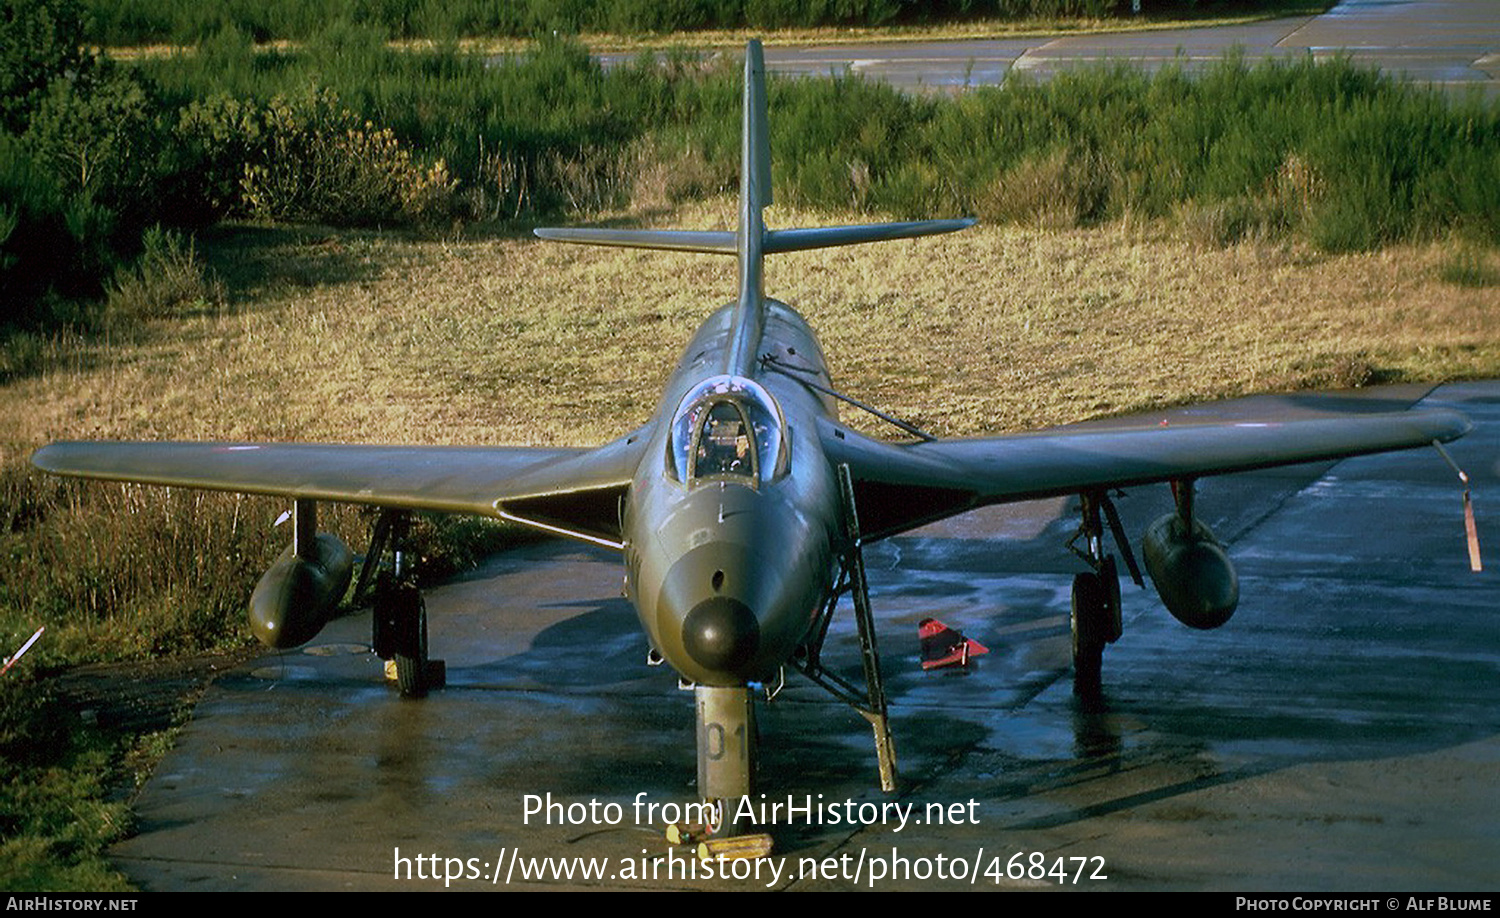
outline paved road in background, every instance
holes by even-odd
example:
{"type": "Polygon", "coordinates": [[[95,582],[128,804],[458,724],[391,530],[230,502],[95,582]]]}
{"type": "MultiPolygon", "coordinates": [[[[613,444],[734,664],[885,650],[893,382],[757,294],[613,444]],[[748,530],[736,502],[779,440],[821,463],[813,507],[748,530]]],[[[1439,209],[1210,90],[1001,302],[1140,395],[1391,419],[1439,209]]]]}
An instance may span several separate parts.
{"type": "MultiPolygon", "coordinates": [[[[1459,91],[1475,86],[1491,96],[1500,96],[1500,3],[1495,0],[1345,0],[1321,16],[1282,19],[1244,25],[1140,32],[992,40],[842,44],[766,48],[767,66],[777,72],[806,75],[853,72],[906,89],[959,90],[967,86],[998,85],[1014,72],[1040,80],[1068,68],[1109,60],[1127,61],[1153,70],[1174,62],[1193,69],[1221,59],[1234,47],[1242,48],[1248,60],[1311,54],[1320,59],[1342,54],[1385,71],[1459,91]]],[[[606,64],[622,56],[605,56],[606,64]]]]}

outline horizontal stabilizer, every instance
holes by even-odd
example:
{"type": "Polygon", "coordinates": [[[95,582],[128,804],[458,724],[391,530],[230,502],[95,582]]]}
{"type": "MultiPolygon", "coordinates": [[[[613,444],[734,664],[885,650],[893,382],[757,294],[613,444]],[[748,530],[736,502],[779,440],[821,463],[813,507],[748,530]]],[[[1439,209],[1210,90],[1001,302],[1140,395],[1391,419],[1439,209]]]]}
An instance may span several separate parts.
{"type": "MultiPolygon", "coordinates": [[[[974,219],[958,219],[850,225],[818,228],[800,228],[766,231],[763,244],[764,254],[781,253],[924,236],[957,231],[973,225],[974,219]]],[[[536,228],[534,233],[542,239],[570,243],[735,255],[737,251],[736,234],[729,231],[651,230],[592,228],[536,228]]]]}
{"type": "Polygon", "coordinates": [[[586,228],[535,228],[535,235],[545,240],[582,244],[682,251],[732,255],[737,253],[735,233],[727,231],[649,230],[586,228]]]}
{"type": "Polygon", "coordinates": [[[959,219],[853,225],[821,228],[800,228],[767,231],[764,246],[765,254],[789,252],[924,236],[958,231],[973,226],[975,219],[959,219]]]}

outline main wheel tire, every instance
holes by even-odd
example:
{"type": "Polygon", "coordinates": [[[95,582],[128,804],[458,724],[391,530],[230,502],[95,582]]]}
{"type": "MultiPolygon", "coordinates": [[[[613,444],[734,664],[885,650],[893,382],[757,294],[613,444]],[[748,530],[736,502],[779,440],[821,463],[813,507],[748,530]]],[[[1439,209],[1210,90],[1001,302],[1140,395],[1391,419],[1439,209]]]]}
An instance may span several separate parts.
{"type": "Polygon", "coordinates": [[[1102,635],[1106,644],[1115,643],[1122,635],[1123,628],[1120,580],[1114,555],[1105,556],[1098,576],[1101,583],[1101,596],[1105,604],[1102,618],[1103,630],[1102,635]]]}
{"type": "Polygon", "coordinates": [[[1102,651],[1107,642],[1106,605],[1106,586],[1098,574],[1087,572],[1076,575],[1072,586],[1071,628],[1075,694],[1085,695],[1098,694],[1102,685],[1102,651]]]}
{"type": "Polygon", "coordinates": [[[395,584],[385,572],[380,572],[372,598],[372,649],[376,656],[383,660],[392,660],[396,650],[399,619],[395,584]]]}
{"type": "Polygon", "coordinates": [[[403,697],[420,698],[426,695],[430,686],[428,659],[427,628],[425,604],[418,589],[403,584],[400,589],[400,616],[396,627],[397,637],[394,657],[396,664],[398,687],[403,697]]]}

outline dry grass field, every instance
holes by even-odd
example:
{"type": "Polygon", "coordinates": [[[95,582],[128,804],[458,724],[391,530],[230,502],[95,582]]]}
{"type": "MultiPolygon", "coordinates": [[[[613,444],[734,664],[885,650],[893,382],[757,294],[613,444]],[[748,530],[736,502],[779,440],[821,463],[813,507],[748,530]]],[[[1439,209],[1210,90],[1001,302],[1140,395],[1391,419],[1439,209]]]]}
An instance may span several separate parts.
{"type": "MultiPolygon", "coordinates": [[[[240,227],[223,232],[201,248],[227,294],[114,340],[55,345],[47,371],[6,385],[0,409],[0,437],[13,463],[21,453],[54,438],[227,438],[436,443],[593,445],[644,421],[692,328],[734,292],[733,259],[545,244],[526,237],[434,240],[347,231],[240,227]]],[[[1159,226],[1114,225],[1060,232],[983,226],[942,238],[778,256],[769,262],[767,292],[798,307],[820,333],[838,386],[947,437],[1007,431],[1251,392],[1500,375],[1500,286],[1445,281],[1454,247],[1438,244],[1351,255],[1319,255],[1282,243],[1204,249],[1159,226]]],[[[662,217],[658,225],[728,227],[733,204],[721,202],[662,217]]],[[[829,222],[827,217],[771,210],[773,227],[829,222]]],[[[1495,253],[1472,255],[1489,274],[1495,253]]]]}

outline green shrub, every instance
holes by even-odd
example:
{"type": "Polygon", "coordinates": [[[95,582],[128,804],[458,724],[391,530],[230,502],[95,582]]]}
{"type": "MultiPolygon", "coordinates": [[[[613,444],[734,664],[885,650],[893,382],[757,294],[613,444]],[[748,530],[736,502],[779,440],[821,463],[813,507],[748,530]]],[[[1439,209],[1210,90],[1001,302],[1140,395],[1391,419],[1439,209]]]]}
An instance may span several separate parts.
{"type": "Polygon", "coordinates": [[[116,247],[121,242],[116,215],[88,196],[66,195],[49,169],[43,167],[21,143],[0,133],[0,332],[23,328],[33,328],[82,318],[70,299],[95,297],[101,292],[103,282],[122,258],[116,247]]]}
{"type": "Polygon", "coordinates": [[[84,316],[70,301],[98,296],[105,279],[137,250],[142,229],[164,218],[187,224],[201,218],[182,162],[171,142],[164,104],[148,81],[135,72],[113,67],[80,50],[79,6],[66,0],[24,0],[0,5],[0,219],[0,289],[5,305],[0,324],[31,326],[84,316]]]}
{"type": "Polygon", "coordinates": [[[65,76],[76,81],[86,80],[95,61],[82,49],[85,45],[82,8],[78,0],[0,0],[0,130],[20,135],[54,82],[65,76]]]}
{"type": "Polygon", "coordinates": [[[247,167],[259,161],[266,143],[262,112],[257,104],[218,93],[205,99],[193,102],[181,109],[176,130],[176,138],[184,154],[194,161],[200,201],[210,212],[219,217],[243,211],[241,183],[247,167]]]}
{"type": "Polygon", "coordinates": [[[36,303],[56,278],[69,277],[68,268],[77,254],[77,242],[68,231],[64,215],[65,201],[55,182],[33,162],[29,153],[14,139],[0,132],[0,311],[0,327],[28,324],[36,317],[36,303]]]}
{"type": "Polygon", "coordinates": [[[1104,167],[1096,155],[1060,148],[1027,156],[991,184],[976,201],[975,214],[986,221],[1024,223],[1053,228],[1070,228],[1092,222],[1104,212],[1108,196],[1108,180],[1104,167]]]}
{"type": "Polygon", "coordinates": [[[1470,244],[1459,243],[1441,262],[1438,272],[1440,278],[1446,282],[1458,286],[1474,288],[1485,288],[1500,285],[1500,271],[1496,267],[1490,252],[1470,244]]]}
{"type": "Polygon", "coordinates": [[[320,222],[351,226],[427,221],[441,217],[450,207],[454,184],[441,160],[428,167],[418,165],[389,128],[379,128],[339,105],[337,97],[329,91],[315,91],[304,96],[274,99],[264,112],[261,133],[265,141],[258,160],[247,164],[241,183],[243,205],[253,215],[276,220],[320,222]]]}
{"type": "Polygon", "coordinates": [[[130,322],[179,314],[185,311],[223,308],[226,296],[222,282],[210,276],[197,256],[193,239],[158,226],[147,230],[143,237],[143,251],[135,265],[118,272],[108,292],[105,314],[110,323],[130,322]]]}
{"type": "MultiPolygon", "coordinates": [[[[740,75],[731,55],[707,63],[685,54],[647,56],[605,72],[578,43],[549,36],[529,52],[496,59],[455,51],[395,52],[383,40],[404,29],[372,15],[368,24],[331,26],[304,51],[256,52],[240,25],[220,26],[201,54],[142,61],[136,86],[99,79],[95,95],[59,90],[35,138],[25,140],[31,164],[54,169],[56,223],[78,240],[96,231],[112,234],[103,252],[118,261],[135,250],[130,238],[152,223],[191,225],[234,212],[275,220],[353,224],[442,223],[459,211],[488,218],[554,219],[641,202],[672,202],[732,186],[738,159],[740,75]],[[112,175],[139,175],[155,213],[103,188],[127,189],[134,180],[90,183],[55,170],[85,143],[130,154],[106,158],[112,175]],[[140,125],[127,139],[107,125],[116,121],[140,125]]],[[[1195,75],[1173,66],[1151,75],[1125,66],[1088,67],[1033,86],[1023,81],[949,97],[913,97],[859,78],[771,81],[772,145],[779,202],[914,216],[954,213],[1072,226],[1121,216],[1176,217],[1211,244],[1294,232],[1330,250],[1454,233],[1500,241],[1500,108],[1481,99],[1460,104],[1343,61],[1268,62],[1252,66],[1233,55],[1195,75]]],[[[506,15],[574,18],[595,15],[569,0],[513,7],[506,15]]],[[[36,210],[0,200],[0,231],[36,210]]],[[[828,3],[824,11],[861,16],[873,6],[828,3]]],[[[697,5],[710,22],[733,5],[697,5]]],[[[110,275],[111,259],[98,257],[96,269],[110,275]]]]}
{"type": "Polygon", "coordinates": [[[128,72],[111,70],[106,78],[85,83],[68,80],[55,80],[38,106],[23,139],[34,160],[48,170],[64,194],[72,199],[91,201],[119,216],[120,225],[139,227],[155,212],[164,168],[165,136],[161,120],[161,108],[142,79],[128,72]]]}
{"type": "Polygon", "coordinates": [[[295,96],[277,97],[264,106],[220,95],[185,107],[179,120],[179,137],[199,163],[200,190],[210,207],[221,214],[242,213],[269,220],[317,222],[349,226],[435,222],[453,214],[456,184],[441,159],[429,166],[417,162],[389,128],[380,128],[341,105],[335,92],[315,89],[295,96]]]}

